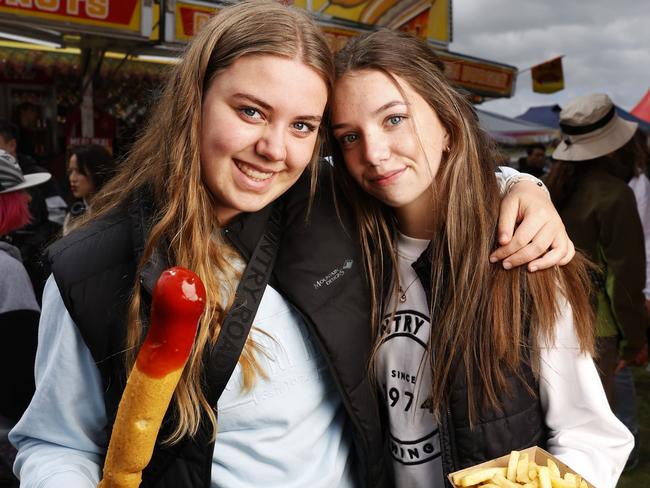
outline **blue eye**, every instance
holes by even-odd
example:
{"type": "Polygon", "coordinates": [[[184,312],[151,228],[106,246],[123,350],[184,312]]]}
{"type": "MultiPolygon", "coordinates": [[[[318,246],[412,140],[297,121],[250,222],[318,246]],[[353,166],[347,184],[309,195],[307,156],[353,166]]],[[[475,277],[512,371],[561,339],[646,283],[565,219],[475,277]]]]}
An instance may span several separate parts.
{"type": "Polygon", "coordinates": [[[388,118],[388,123],[393,126],[398,125],[403,121],[405,117],[400,115],[393,115],[388,118]]]}
{"type": "Polygon", "coordinates": [[[260,112],[256,109],[251,107],[243,107],[239,109],[240,113],[249,118],[255,119],[259,119],[263,117],[262,116],[260,112]]]}
{"type": "Polygon", "coordinates": [[[310,133],[316,130],[316,128],[314,125],[304,122],[297,122],[293,124],[293,128],[302,133],[310,133]]]}

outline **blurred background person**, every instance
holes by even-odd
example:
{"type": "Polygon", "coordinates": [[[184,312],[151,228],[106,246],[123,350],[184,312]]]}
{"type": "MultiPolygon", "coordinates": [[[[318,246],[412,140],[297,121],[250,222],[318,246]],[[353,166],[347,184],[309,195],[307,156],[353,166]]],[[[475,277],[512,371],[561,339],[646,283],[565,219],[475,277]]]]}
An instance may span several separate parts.
{"type": "Polygon", "coordinates": [[[521,157],[518,161],[518,170],[535,176],[540,178],[547,173],[547,164],[546,147],[540,143],[535,143],[528,146],[526,150],[527,155],[525,157],[521,157]]]}
{"type": "MultiPolygon", "coordinates": [[[[634,145],[634,163],[636,167],[636,174],[629,180],[628,184],[634,194],[644,234],[644,240],[646,261],[644,294],[646,310],[650,311],[650,181],[646,174],[650,160],[650,153],[646,141],[646,136],[638,127],[630,143],[634,145]]],[[[617,416],[635,436],[635,445],[626,465],[626,471],[633,469],[637,466],[639,459],[639,448],[640,444],[639,431],[639,426],[637,418],[636,391],[632,369],[627,365],[616,372],[614,384],[615,412],[617,416]]],[[[646,331],[646,343],[641,353],[636,359],[635,364],[640,366],[648,362],[647,328],[646,331]]]]}
{"type": "Polygon", "coordinates": [[[34,378],[33,371],[37,340],[37,333],[40,311],[31,282],[23,265],[20,250],[5,240],[7,235],[29,224],[31,217],[28,206],[30,195],[25,190],[50,180],[50,173],[38,173],[24,175],[14,157],[0,148],[0,329],[2,336],[0,343],[0,432],[0,486],[18,486],[17,480],[13,477],[12,468],[15,450],[8,442],[8,432],[19,419],[29,403],[34,391],[34,378]]]}
{"type": "MultiPolygon", "coordinates": [[[[576,98],[559,113],[563,139],[552,155],[556,161],[547,178],[547,185],[556,206],[576,247],[586,253],[602,270],[602,276],[594,276],[596,287],[598,365],[608,399],[612,408],[635,436],[635,448],[628,461],[628,468],[633,467],[638,453],[638,427],[636,423],[634,382],[628,364],[638,364],[638,356],[645,344],[645,331],[650,324],[643,291],[646,284],[646,242],[634,192],[628,185],[633,178],[643,178],[644,156],[635,134],[638,125],[618,117],[611,99],[606,94],[593,94],[576,98]]],[[[638,179],[637,184],[644,187],[643,181],[638,179]]]]}
{"type": "MultiPolygon", "coordinates": [[[[28,192],[30,196],[29,208],[31,219],[29,224],[4,237],[20,250],[23,262],[34,288],[37,299],[40,304],[42,291],[49,272],[43,267],[42,253],[46,246],[53,241],[60,232],[67,209],[67,205],[61,196],[58,185],[51,179],[45,183],[36,187],[29,188],[28,192]]],[[[49,173],[46,169],[40,166],[31,156],[19,152],[19,136],[18,128],[12,123],[5,119],[0,119],[0,148],[8,153],[16,160],[23,174],[49,173]]]]}
{"type": "Polygon", "coordinates": [[[65,217],[63,228],[63,236],[75,227],[79,220],[91,207],[92,198],[114,174],[116,168],[112,157],[103,146],[90,144],[73,147],[70,151],[67,167],[68,179],[71,193],[75,200],[71,203],[69,212],[65,217]]]}
{"type": "Polygon", "coordinates": [[[637,202],[637,206],[642,226],[644,230],[646,257],[646,282],[644,290],[644,294],[646,301],[646,309],[650,312],[650,205],[650,179],[648,179],[648,173],[650,169],[650,149],[647,142],[647,137],[641,129],[637,129],[633,137],[636,144],[636,149],[639,155],[636,159],[637,169],[637,174],[632,177],[628,184],[633,191],[637,202]]]}

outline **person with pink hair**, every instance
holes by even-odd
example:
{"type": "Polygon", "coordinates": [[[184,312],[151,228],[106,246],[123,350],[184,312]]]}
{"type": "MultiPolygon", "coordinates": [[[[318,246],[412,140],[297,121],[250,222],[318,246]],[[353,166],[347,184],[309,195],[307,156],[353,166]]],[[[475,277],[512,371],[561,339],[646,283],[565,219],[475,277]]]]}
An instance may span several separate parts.
{"type": "Polygon", "coordinates": [[[0,330],[2,334],[0,357],[0,392],[0,482],[3,486],[10,486],[14,479],[11,470],[15,451],[8,441],[8,432],[19,419],[29,403],[34,390],[33,368],[37,342],[37,333],[40,311],[31,282],[23,265],[20,251],[8,241],[8,234],[25,226],[30,222],[31,216],[28,207],[30,197],[25,189],[43,183],[50,179],[50,173],[39,173],[24,175],[14,157],[5,151],[0,149],[0,291],[0,330]]]}

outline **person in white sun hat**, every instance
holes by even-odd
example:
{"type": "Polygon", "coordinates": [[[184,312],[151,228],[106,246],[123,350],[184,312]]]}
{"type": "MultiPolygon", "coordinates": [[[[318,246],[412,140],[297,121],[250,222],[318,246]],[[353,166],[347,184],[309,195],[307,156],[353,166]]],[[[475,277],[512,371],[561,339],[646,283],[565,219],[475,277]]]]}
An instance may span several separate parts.
{"type": "Polygon", "coordinates": [[[644,305],[645,263],[644,236],[634,195],[628,184],[633,177],[640,174],[643,166],[641,150],[634,135],[638,125],[619,117],[610,98],[604,94],[592,94],[575,98],[560,112],[560,123],[563,139],[554,152],[552,157],[557,160],[548,177],[547,184],[553,200],[575,245],[599,265],[603,274],[593,277],[597,284],[597,329],[598,363],[606,393],[613,408],[613,389],[615,373],[633,361],[644,344],[644,332],[650,321],[644,305]]]}
{"type": "Polygon", "coordinates": [[[33,368],[37,342],[37,329],[40,312],[31,283],[22,262],[20,251],[7,240],[7,234],[26,225],[31,218],[28,208],[29,195],[23,190],[46,182],[50,177],[50,173],[41,173],[24,175],[14,157],[4,150],[0,150],[0,327],[2,333],[0,351],[0,414],[0,486],[8,486],[12,479],[11,468],[16,451],[9,443],[7,437],[9,429],[16,423],[26,408],[34,391],[33,368]]]}
{"type": "Polygon", "coordinates": [[[46,182],[51,178],[51,174],[46,172],[35,173],[24,175],[21,170],[15,158],[5,150],[0,149],[0,194],[8,193],[26,189],[46,182]]]}
{"type": "Polygon", "coordinates": [[[554,159],[562,161],[587,161],[608,155],[620,148],[630,141],[638,126],[635,122],[627,121],[617,115],[615,106],[607,94],[591,94],[578,97],[570,102],[560,113],[560,127],[562,131],[562,142],[558,145],[553,154],[554,159]]]}

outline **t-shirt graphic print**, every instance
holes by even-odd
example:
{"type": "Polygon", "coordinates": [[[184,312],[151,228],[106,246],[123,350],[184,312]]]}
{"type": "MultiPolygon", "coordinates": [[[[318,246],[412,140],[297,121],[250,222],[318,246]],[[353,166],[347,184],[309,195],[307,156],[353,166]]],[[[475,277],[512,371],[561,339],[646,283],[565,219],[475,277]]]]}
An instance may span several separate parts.
{"type": "Polygon", "coordinates": [[[405,292],[406,301],[397,300],[397,308],[393,298],[386,308],[381,326],[382,337],[377,356],[376,367],[377,381],[389,421],[389,442],[394,468],[396,486],[406,488],[431,487],[445,487],[440,450],[440,440],[438,426],[433,417],[430,397],[431,385],[431,365],[425,355],[431,331],[427,301],[424,290],[411,265],[427,247],[428,241],[409,238],[400,234],[398,242],[399,283],[405,292]]]}

